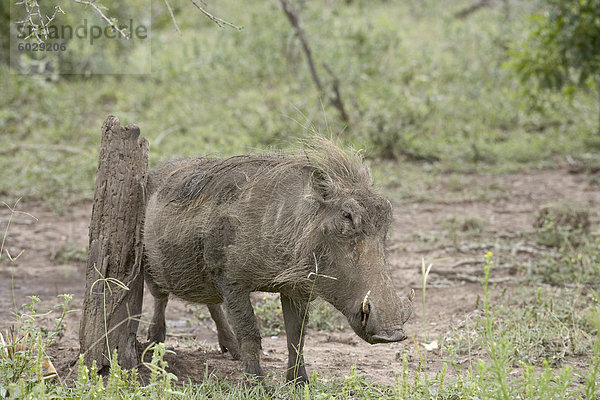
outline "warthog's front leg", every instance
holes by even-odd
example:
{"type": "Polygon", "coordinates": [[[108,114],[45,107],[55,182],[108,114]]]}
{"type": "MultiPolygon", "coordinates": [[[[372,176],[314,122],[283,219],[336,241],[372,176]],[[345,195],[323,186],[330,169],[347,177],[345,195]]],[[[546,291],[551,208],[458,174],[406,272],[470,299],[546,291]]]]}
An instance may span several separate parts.
{"type": "Polygon", "coordinates": [[[250,301],[250,293],[247,289],[237,286],[229,285],[220,281],[219,286],[223,296],[233,328],[238,340],[241,359],[246,373],[261,378],[264,376],[260,363],[261,339],[257,320],[250,301]]]}
{"type": "Polygon", "coordinates": [[[289,357],[288,362],[288,368],[286,377],[288,381],[305,382],[309,380],[305,369],[303,357],[304,334],[306,325],[308,322],[308,304],[303,301],[296,301],[281,293],[281,301],[287,340],[289,357]]]}

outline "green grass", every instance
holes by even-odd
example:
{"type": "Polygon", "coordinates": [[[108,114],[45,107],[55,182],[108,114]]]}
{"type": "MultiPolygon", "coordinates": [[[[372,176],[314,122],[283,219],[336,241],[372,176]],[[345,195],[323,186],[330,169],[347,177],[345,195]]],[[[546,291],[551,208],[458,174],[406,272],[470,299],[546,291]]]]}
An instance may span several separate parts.
{"type": "MultiPolygon", "coordinates": [[[[506,351],[513,364],[524,363],[530,365],[542,366],[546,363],[553,367],[560,366],[574,357],[586,355],[593,347],[597,332],[597,328],[592,321],[596,304],[591,295],[583,294],[581,289],[560,289],[549,287],[532,288],[524,286],[515,291],[506,292],[494,299],[495,305],[491,310],[494,318],[493,329],[499,337],[509,340],[510,344],[506,351]]],[[[456,359],[464,357],[476,360],[482,356],[484,349],[478,336],[484,332],[484,327],[478,318],[482,312],[481,308],[461,324],[454,326],[444,343],[445,350],[456,359]]]]}

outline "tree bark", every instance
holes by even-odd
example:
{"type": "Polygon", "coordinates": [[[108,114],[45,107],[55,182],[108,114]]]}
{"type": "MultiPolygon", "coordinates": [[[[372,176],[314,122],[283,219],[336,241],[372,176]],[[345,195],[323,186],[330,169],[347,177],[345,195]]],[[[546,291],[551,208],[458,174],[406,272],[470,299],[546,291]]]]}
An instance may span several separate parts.
{"type": "Polygon", "coordinates": [[[79,334],[80,350],[88,367],[95,360],[99,371],[110,365],[113,350],[117,350],[120,365],[130,369],[139,363],[136,336],[142,304],[143,288],[142,257],[143,253],[141,233],[144,215],[148,157],[148,142],[144,137],[138,141],[140,131],[136,125],[121,126],[119,120],[112,115],[107,117],[102,126],[102,136],[91,221],[89,229],[89,249],[86,276],[86,290],[79,334]]]}
{"type": "Polygon", "coordinates": [[[597,134],[600,135],[600,75],[596,75],[595,79],[597,94],[596,92],[598,104],[598,119],[597,134]]]}

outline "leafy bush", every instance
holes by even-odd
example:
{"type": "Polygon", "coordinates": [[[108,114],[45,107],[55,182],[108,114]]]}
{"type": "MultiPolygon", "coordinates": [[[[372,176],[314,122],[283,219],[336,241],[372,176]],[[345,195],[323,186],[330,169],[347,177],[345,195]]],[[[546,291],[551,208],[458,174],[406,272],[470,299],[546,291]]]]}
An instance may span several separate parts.
{"type": "Polygon", "coordinates": [[[573,87],[586,87],[594,82],[600,99],[600,0],[545,0],[539,5],[542,11],[531,18],[531,26],[527,38],[513,45],[510,65],[523,80],[534,80],[541,88],[557,90],[567,87],[572,91],[573,87]]]}

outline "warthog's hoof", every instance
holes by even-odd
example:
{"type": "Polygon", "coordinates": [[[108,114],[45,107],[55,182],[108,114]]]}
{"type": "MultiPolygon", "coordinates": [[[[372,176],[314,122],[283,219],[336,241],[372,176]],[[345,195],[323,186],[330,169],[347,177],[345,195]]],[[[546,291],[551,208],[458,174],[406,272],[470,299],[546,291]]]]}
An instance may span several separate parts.
{"type": "Polygon", "coordinates": [[[239,350],[239,346],[238,348],[237,342],[233,343],[220,343],[219,346],[222,353],[226,353],[229,352],[234,360],[240,360],[241,356],[239,350]]]}
{"type": "Polygon", "coordinates": [[[245,363],[244,373],[248,378],[255,379],[262,382],[264,380],[265,376],[259,363],[259,362],[255,361],[251,361],[245,363]]]}
{"type": "Polygon", "coordinates": [[[218,340],[221,351],[223,353],[229,352],[234,360],[240,360],[241,356],[238,343],[231,329],[227,326],[228,329],[220,330],[218,332],[218,340]]]}

